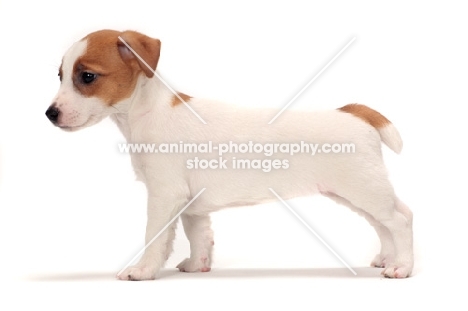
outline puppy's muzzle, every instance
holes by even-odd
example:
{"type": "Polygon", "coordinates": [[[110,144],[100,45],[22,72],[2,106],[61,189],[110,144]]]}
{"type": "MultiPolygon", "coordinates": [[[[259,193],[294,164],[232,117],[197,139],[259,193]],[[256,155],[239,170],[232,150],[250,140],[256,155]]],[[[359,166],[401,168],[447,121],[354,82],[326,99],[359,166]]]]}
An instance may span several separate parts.
{"type": "Polygon", "coordinates": [[[58,122],[59,114],[60,116],[60,111],[54,104],[47,109],[46,113],[45,113],[47,117],[52,123],[56,124],[58,122]]]}

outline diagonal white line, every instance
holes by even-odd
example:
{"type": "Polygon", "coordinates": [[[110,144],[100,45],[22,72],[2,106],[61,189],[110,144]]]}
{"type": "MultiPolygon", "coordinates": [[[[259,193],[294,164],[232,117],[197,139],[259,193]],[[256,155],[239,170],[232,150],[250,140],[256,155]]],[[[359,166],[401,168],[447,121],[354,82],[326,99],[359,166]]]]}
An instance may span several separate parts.
{"type": "Polygon", "coordinates": [[[119,40],[124,43],[127,48],[144,64],[147,68],[151,70],[158,79],[187,107],[203,124],[207,124],[201,117],[200,115],[196,113],[190,105],[188,105],[186,101],[182,99],[178,93],[150,66],[147,63],[139,54],[134,51],[131,47],[124,39],[119,36],[119,40]]]}
{"type": "Polygon", "coordinates": [[[123,267],[117,275],[118,277],[125,269],[129,267],[132,262],[138,257],[156,240],[173,222],[191,205],[206,189],[207,188],[204,188],[196,195],[178,212],[161,230],[145,245],[143,249],[138,252],[127,264],[124,268],[123,267]]]}
{"type": "Polygon", "coordinates": [[[307,83],[286,105],[278,112],[274,118],[270,120],[268,124],[272,124],[293,102],[315,81],[339,56],[353,43],[356,38],[357,37],[353,37],[332,59],[307,83]]]}
{"type": "Polygon", "coordinates": [[[337,258],[355,275],[357,275],[357,273],[332,249],[326,241],[321,238],[311,226],[302,218],[284,201],[272,188],[268,188],[281,202],[282,204],[288,208],[291,212],[308,230],[312,232],[319,241],[337,258]]]}

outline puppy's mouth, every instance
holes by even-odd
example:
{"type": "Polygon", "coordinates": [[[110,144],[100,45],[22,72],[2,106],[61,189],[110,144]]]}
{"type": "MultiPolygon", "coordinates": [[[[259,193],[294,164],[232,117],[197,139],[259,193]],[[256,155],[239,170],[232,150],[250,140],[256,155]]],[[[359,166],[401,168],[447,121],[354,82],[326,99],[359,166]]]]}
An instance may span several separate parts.
{"type": "Polygon", "coordinates": [[[80,125],[74,126],[57,125],[59,128],[65,131],[70,132],[76,131],[90,126],[96,123],[96,122],[98,118],[95,116],[90,116],[85,122],[80,125]]]}
{"type": "Polygon", "coordinates": [[[76,131],[83,128],[84,126],[85,125],[82,125],[78,126],[71,126],[73,127],[67,126],[57,126],[61,129],[65,131],[70,132],[76,131]]]}

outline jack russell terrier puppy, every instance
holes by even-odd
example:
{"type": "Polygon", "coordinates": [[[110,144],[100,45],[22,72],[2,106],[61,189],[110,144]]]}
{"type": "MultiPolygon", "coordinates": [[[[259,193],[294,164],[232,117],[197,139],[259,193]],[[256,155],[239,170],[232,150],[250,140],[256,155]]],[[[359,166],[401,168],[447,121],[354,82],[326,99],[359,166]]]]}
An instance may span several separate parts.
{"type": "MultiPolygon", "coordinates": [[[[165,225],[180,212],[187,203],[204,188],[207,188],[180,216],[190,244],[191,255],[177,266],[183,272],[208,272],[211,268],[212,249],[214,244],[209,214],[222,208],[260,204],[277,200],[271,188],[284,200],[319,193],[347,206],[361,215],[375,228],[381,243],[381,251],[372,261],[371,266],[384,268],[381,274],[390,278],[406,278],[412,273],[413,264],[412,212],[395,194],[382,159],[381,141],[398,154],[402,149],[402,140],[394,125],[380,113],[363,105],[351,104],[335,110],[316,112],[286,111],[271,124],[267,124],[278,111],[243,108],[173,92],[158,78],[154,77],[160,54],[160,41],[133,31],[102,30],[90,34],[73,45],[64,56],[59,71],[61,86],[46,114],[54,125],[66,131],[75,131],[94,125],[108,116],[116,123],[128,143],[162,144],[197,143],[272,143],[312,142],[318,144],[352,143],[355,147],[355,153],[334,153],[326,152],[291,154],[285,152],[278,154],[272,170],[265,170],[244,166],[240,168],[230,164],[241,158],[249,161],[260,160],[264,163],[272,157],[264,153],[229,153],[222,156],[229,165],[215,169],[203,169],[187,165],[195,158],[193,154],[175,153],[131,153],[131,161],[138,180],[145,183],[148,192],[147,211],[146,243],[150,243],[138,263],[123,270],[117,277],[123,280],[143,280],[154,279],[172,251],[172,245],[175,235],[175,222],[152,241],[165,225]],[[194,111],[207,123],[201,123],[194,111]]],[[[219,154],[197,154],[197,158],[216,160],[219,154]]]]}

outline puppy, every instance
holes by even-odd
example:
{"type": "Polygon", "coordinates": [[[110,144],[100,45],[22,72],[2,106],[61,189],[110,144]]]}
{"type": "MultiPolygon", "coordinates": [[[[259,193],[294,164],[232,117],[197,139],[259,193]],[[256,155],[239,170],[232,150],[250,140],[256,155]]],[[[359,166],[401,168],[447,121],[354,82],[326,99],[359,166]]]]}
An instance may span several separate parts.
{"type": "Polygon", "coordinates": [[[175,224],[171,225],[153,241],[152,240],[202,189],[206,189],[181,215],[183,226],[190,243],[191,256],[178,265],[179,270],[187,272],[210,272],[213,243],[213,233],[210,227],[210,213],[227,207],[253,205],[277,200],[271,189],[284,199],[319,193],[347,206],[365,217],[375,229],[381,241],[381,250],[370,265],[383,268],[382,275],[391,278],[406,278],[412,273],[413,263],[412,213],[404,203],[398,199],[388,179],[381,152],[381,141],[398,154],[403,146],[400,135],[390,121],[378,112],[362,105],[353,104],[334,110],[309,113],[286,111],[271,124],[267,124],[276,115],[276,111],[241,108],[210,100],[196,98],[180,93],[174,94],[158,77],[154,77],[160,54],[160,41],[133,31],[102,30],[90,34],[73,45],[64,55],[59,72],[61,86],[46,114],[53,124],[66,131],[74,131],[91,126],[109,116],[117,125],[128,143],[143,143],[156,145],[189,143],[210,144],[276,144],[312,142],[318,145],[352,143],[355,148],[353,153],[318,152],[311,156],[310,151],[297,154],[278,151],[274,156],[264,153],[243,153],[239,150],[231,150],[220,157],[216,152],[199,154],[131,152],[131,161],[138,179],[145,183],[148,191],[146,240],[149,244],[139,262],[123,270],[117,277],[123,280],[143,280],[154,279],[172,251],[172,244],[175,234],[175,224]],[[218,164],[213,169],[194,167],[195,158],[218,164]],[[273,158],[279,161],[265,169],[273,158]],[[235,166],[242,157],[244,166],[235,166]]]}

